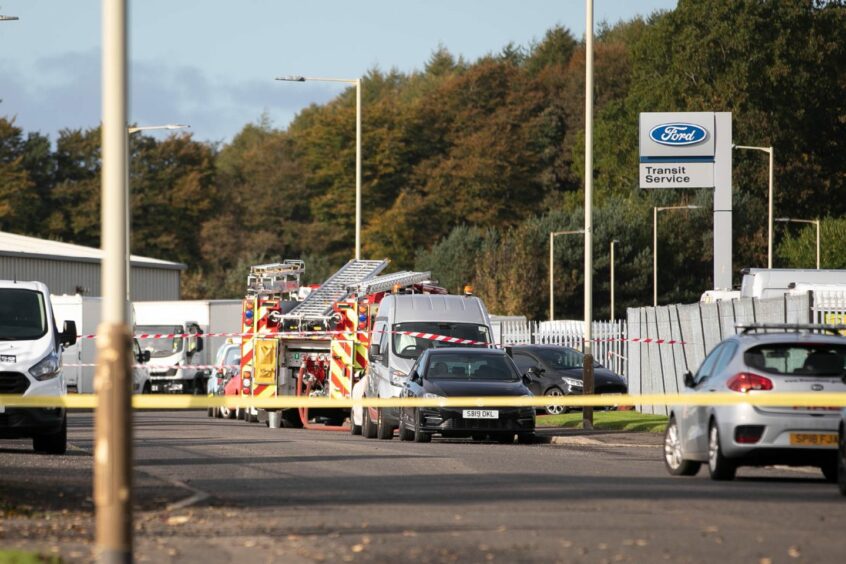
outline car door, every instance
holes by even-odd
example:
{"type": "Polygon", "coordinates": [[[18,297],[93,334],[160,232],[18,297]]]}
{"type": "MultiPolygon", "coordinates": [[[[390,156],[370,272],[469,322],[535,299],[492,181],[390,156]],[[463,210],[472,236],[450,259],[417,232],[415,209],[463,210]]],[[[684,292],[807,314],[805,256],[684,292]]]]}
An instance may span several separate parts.
{"type": "MultiPolygon", "coordinates": [[[[532,356],[524,352],[513,351],[513,359],[519,370],[521,375],[525,375],[529,369],[539,366],[540,362],[532,356]]],[[[539,378],[529,377],[530,381],[528,387],[533,395],[543,395],[543,391],[541,382],[539,378]]]]}
{"type": "MultiPolygon", "coordinates": [[[[680,414],[677,421],[685,455],[690,458],[697,459],[707,455],[707,428],[701,429],[702,411],[707,411],[705,407],[686,405],[681,407],[680,414]]],[[[700,366],[693,378],[693,387],[685,389],[689,393],[702,393],[720,357],[724,351],[724,343],[721,343],[710,352],[700,366]]]]}
{"type": "Polygon", "coordinates": [[[378,392],[381,381],[387,379],[388,361],[389,363],[388,350],[390,336],[387,332],[387,317],[377,317],[374,326],[371,343],[378,344],[380,359],[369,359],[366,393],[367,397],[380,397],[378,392]]]}

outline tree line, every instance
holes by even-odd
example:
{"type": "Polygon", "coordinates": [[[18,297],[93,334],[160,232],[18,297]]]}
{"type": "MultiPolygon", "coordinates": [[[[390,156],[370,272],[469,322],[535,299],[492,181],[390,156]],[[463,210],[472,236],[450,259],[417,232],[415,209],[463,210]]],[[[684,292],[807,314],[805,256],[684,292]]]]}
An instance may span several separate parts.
{"type": "MultiPolygon", "coordinates": [[[[731,111],[736,144],[775,147],[775,215],[823,220],[823,268],[845,267],[843,215],[846,207],[846,8],[842,1],[792,0],[680,0],[676,9],[612,25],[601,25],[595,42],[594,301],[597,317],[609,315],[610,242],[616,240],[617,315],[628,307],[652,303],[652,206],[695,203],[701,209],[659,215],[659,302],[694,301],[711,283],[712,202],[710,190],[645,191],[638,188],[637,115],[643,111],[731,111]]],[[[494,312],[546,318],[549,232],[583,228],[584,128],[584,43],[563,27],[553,27],[530,46],[509,45],[470,63],[439,46],[419,72],[370,70],[363,78],[363,257],[392,259],[392,269],[425,268],[453,292],[469,282],[494,312]]],[[[311,280],[317,283],[351,257],[354,238],[355,103],[352,88],[326,104],[307,107],[283,130],[263,118],[244,127],[228,144],[208,144],[181,133],[159,141],[143,134],[131,136],[132,252],[188,264],[181,289],[185,298],[241,296],[248,265],[283,258],[303,258],[311,280]]],[[[12,117],[0,118],[0,230],[99,246],[100,129],[62,130],[54,143],[40,132],[23,132],[12,117]]],[[[733,185],[735,282],[741,267],[766,265],[768,162],[762,153],[735,150],[733,185]]],[[[561,316],[581,316],[584,244],[580,235],[555,239],[556,312],[561,316]]],[[[777,224],[776,266],[813,266],[814,229],[777,224]]]]}

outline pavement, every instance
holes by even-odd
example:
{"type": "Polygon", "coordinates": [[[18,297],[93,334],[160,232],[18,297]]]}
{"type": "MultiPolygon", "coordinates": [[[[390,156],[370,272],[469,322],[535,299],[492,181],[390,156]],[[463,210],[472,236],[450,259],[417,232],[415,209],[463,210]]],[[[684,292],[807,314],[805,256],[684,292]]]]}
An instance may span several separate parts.
{"type": "MultiPolygon", "coordinates": [[[[564,430],[535,445],[512,445],[436,439],[430,444],[369,440],[337,432],[272,429],[239,421],[210,419],[202,412],[137,412],[135,419],[135,559],[140,562],[379,562],[398,560],[421,562],[773,562],[840,562],[846,550],[846,500],[815,469],[743,468],[734,482],[714,483],[703,472],[695,478],[672,478],[663,469],[660,434],[564,430]]],[[[93,505],[91,499],[92,415],[81,412],[70,417],[71,448],[67,456],[34,455],[27,441],[0,441],[0,546],[60,555],[67,562],[89,562],[93,555],[93,505]]]]}

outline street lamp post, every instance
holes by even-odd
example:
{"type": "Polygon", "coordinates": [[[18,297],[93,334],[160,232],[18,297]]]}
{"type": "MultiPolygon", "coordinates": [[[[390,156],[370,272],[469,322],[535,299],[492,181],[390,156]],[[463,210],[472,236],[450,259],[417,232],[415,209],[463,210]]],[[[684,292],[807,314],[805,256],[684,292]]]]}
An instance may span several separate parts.
{"type": "Polygon", "coordinates": [[[766,147],[748,146],[733,145],[735,149],[758,150],[769,154],[768,206],[768,269],[772,269],[773,257],[773,211],[774,157],[773,146],[766,147]]]}
{"type": "Polygon", "coordinates": [[[612,322],[615,321],[615,248],[615,244],[619,243],[619,241],[615,239],[610,242],[610,318],[612,322]]]}
{"type": "Polygon", "coordinates": [[[583,234],[586,232],[583,230],[573,230],[550,232],[550,238],[549,275],[549,320],[554,321],[554,237],[561,235],[583,234]]]}
{"type": "Polygon", "coordinates": [[[789,218],[778,218],[774,221],[785,223],[803,223],[815,225],[816,231],[816,269],[820,270],[820,220],[809,220],[789,218]]]}
{"type": "Polygon", "coordinates": [[[670,210],[697,209],[701,206],[693,205],[686,205],[683,206],[653,207],[653,306],[657,308],[657,270],[658,266],[657,257],[657,218],[658,212],[670,210]]]}
{"type": "Polygon", "coordinates": [[[125,218],[126,232],[125,236],[126,240],[126,292],[127,308],[131,302],[131,248],[130,244],[131,228],[131,205],[129,176],[130,162],[129,135],[144,131],[161,130],[176,130],[190,127],[189,125],[179,124],[165,124],[163,125],[141,126],[128,126],[127,131],[126,154],[126,203],[125,218]]]}
{"type": "Polygon", "coordinates": [[[361,146],[362,142],[361,127],[361,79],[325,78],[327,77],[307,77],[306,76],[283,76],[275,78],[280,81],[303,82],[311,81],[345,83],[354,85],[356,90],[356,183],[355,206],[355,260],[361,259],[361,223],[362,219],[361,209],[362,161],[362,155],[361,146]]]}

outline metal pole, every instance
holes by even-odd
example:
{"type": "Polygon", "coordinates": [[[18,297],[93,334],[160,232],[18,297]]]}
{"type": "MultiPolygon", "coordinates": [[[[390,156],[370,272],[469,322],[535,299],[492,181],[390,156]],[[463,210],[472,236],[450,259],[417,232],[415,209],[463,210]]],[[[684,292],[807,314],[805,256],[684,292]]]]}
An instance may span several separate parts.
{"type": "Polygon", "coordinates": [[[612,240],[610,244],[610,318],[612,322],[615,320],[615,296],[614,292],[615,288],[615,262],[614,247],[617,240],[612,240]]]}
{"type": "Polygon", "coordinates": [[[820,220],[815,220],[816,230],[816,269],[819,270],[820,268],[820,220]]]}
{"type": "Polygon", "coordinates": [[[768,269],[772,269],[773,255],[773,208],[774,186],[774,151],[773,147],[768,147],[769,159],[769,170],[768,193],[768,269]]]}
{"type": "MultiPolygon", "coordinates": [[[[584,394],[589,395],[594,393],[594,383],[592,345],[592,276],[593,272],[592,255],[592,209],[593,175],[593,69],[594,60],[593,51],[594,27],[593,0],[586,0],[586,28],[585,39],[586,61],[585,102],[585,236],[584,309],[584,367],[583,374],[584,394]]],[[[593,408],[587,405],[583,410],[583,428],[593,429],[593,408]]]]}
{"type": "Polygon", "coordinates": [[[653,207],[653,307],[657,307],[657,215],[658,209],[657,207],[653,207]]]}
{"type": "Polygon", "coordinates": [[[549,271],[549,320],[554,321],[554,269],[553,265],[554,257],[554,232],[550,232],[550,242],[549,271]]]}
{"type": "Polygon", "coordinates": [[[101,272],[103,297],[102,320],[97,332],[97,348],[98,352],[95,386],[98,401],[95,415],[94,497],[96,509],[96,541],[98,561],[104,564],[132,562],[131,466],[130,349],[131,335],[127,325],[126,288],[127,284],[125,262],[126,244],[127,106],[127,75],[126,0],[102,0],[102,88],[103,110],[102,139],[102,238],[103,258],[101,272]]]}
{"type": "Polygon", "coordinates": [[[361,256],[361,226],[362,217],[361,203],[362,173],[361,116],[361,78],[355,80],[356,94],[356,180],[355,239],[355,256],[356,260],[360,260],[361,256]]]}

